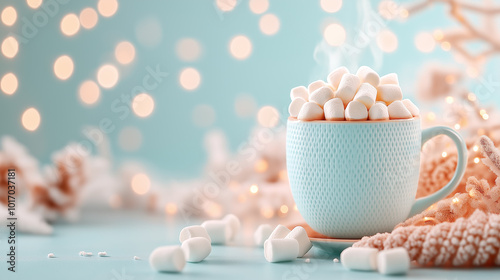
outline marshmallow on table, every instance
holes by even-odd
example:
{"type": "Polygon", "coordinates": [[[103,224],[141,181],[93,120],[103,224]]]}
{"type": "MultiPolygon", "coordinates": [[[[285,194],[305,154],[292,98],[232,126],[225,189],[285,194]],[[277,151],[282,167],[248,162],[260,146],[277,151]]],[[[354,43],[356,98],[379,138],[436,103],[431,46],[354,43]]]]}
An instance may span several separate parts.
{"type": "Polygon", "coordinates": [[[371,271],[377,269],[377,258],[378,250],[374,248],[351,248],[353,247],[345,249],[340,256],[340,260],[343,266],[348,269],[352,270],[356,270],[371,271]]]}
{"type": "Polygon", "coordinates": [[[299,226],[296,226],[285,238],[298,240],[297,241],[299,245],[299,251],[297,257],[301,258],[302,257],[312,248],[312,243],[311,243],[306,231],[303,227],[299,226]]]}
{"type": "Polygon", "coordinates": [[[207,231],[204,227],[196,225],[197,226],[189,226],[182,229],[179,236],[179,240],[181,243],[190,238],[197,237],[201,237],[205,238],[211,242],[211,239],[207,231]]]}
{"type": "Polygon", "coordinates": [[[324,115],[326,120],[333,121],[340,121],[345,119],[344,116],[344,106],[342,100],[339,98],[333,98],[325,103],[324,108],[324,115]]]}
{"type": "Polygon", "coordinates": [[[311,93],[309,97],[309,101],[315,102],[323,108],[324,104],[329,100],[333,98],[334,93],[332,89],[331,88],[327,86],[323,86],[311,93]]]}
{"type": "Polygon", "coordinates": [[[392,73],[385,75],[381,77],[380,78],[380,85],[387,84],[394,84],[399,85],[398,77],[396,73],[392,73]]]}
{"type": "Polygon", "coordinates": [[[418,117],[420,112],[419,109],[412,101],[408,99],[407,99],[402,100],[402,101],[406,108],[409,110],[413,117],[418,117]]]}
{"type": "Polygon", "coordinates": [[[347,106],[346,110],[345,111],[345,116],[346,120],[351,121],[356,121],[367,120],[368,116],[368,111],[365,105],[362,103],[358,101],[351,101],[347,106]]]}
{"type": "Polygon", "coordinates": [[[184,253],[185,258],[187,262],[199,262],[205,259],[211,252],[211,245],[209,240],[205,238],[201,237],[195,237],[186,240],[182,243],[181,247],[184,253]]]}
{"type": "Polygon", "coordinates": [[[383,84],[385,85],[380,85],[377,89],[378,91],[377,100],[385,101],[388,105],[397,100],[402,100],[402,93],[401,89],[398,85],[390,84],[383,84]]]}
{"type": "Polygon", "coordinates": [[[151,266],[154,270],[162,272],[180,272],[184,267],[186,263],[185,257],[183,251],[180,246],[163,246],[155,249],[150,255],[149,260],[151,266]]]}
{"type": "Polygon", "coordinates": [[[221,220],[224,221],[229,225],[229,226],[231,230],[229,237],[230,242],[231,241],[235,239],[240,230],[241,224],[239,218],[233,214],[228,214],[221,220]]]}
{"type": "Polygon", "coordinates": [[[389,275],[406,274],[410,267],[410,259],[408,253],[406,249],[400,247],[400,248],[391,249],[382,251],[378,254],[377,258],[378,270],[381,274],[389,275]]]}
{"type": "Polygon", "coordinates": [[[361,66],[358,70],[356,75],[359,77],[362,83],[368,83],[372,85],[373,87],[377,87],[378,86],[380,82],[380,78],[378,74],[374,70],[367,66],[361,66]]]}
{"type": "Polygon", "coordinates": [[[388,120],[389,118],[389,114],[387,106],[383,103],[375,103],[369,110],[369,119],[372,120],[388,120]]]}
{"type": "Polygon", "coordinates": [[[201,226],[205,228],[207,232],[211,239],[211,244],[223,244],[227,243],[228,240],[231,235],[231,230],[230,226],[227,222],[220,220],[208,220],[204,222],[203,222],[201,226]]]}
{"type": "Polygon", "coordinates": [[[290,116],[297,118],[300,111],[302,107],[307,101],[304,99],[300,97],[296,97],[298,98],[293,99],[289,106],[289,112],[290,116]]]}
{"type": "Polygon", "coordinates": [[[299,86],[291,89],[290,96],[291,100],[293,100],[297,98],[302,98],[307,101],[309,96],[308,89],[303,86],[299,86]]]}
{"type": "Polygon", "coordinates": [[[299,244],[296,239],[290,238],[283,239],[268,239],[264,244],[264,256],[268,262],[276,262],[291,261],[297,258],[299,251],[299,244]]]}
{"type": "Polygon", "coordinates": [[[402,101],[398,100],[393,102],[388,106],[388,109],[389,115],[391,119],[405,119],[412,118],[412,114],[410,112],[403,103],[402,101]]]}
{"type": "Polygon", "coordinates": [[[361,83],[359,77],[355,75],[349,73],[345,73],[342,77],[338,87],[334,95],[335,98],[340,98],[343,102],[344,106],[348,106],[347,105],[354,97],[361,83]]]}
{"type": "Polygon", "coordinates": [[[286,227],[280,224],[275,228],[269,236],[268,239],[282,239],[286,237],[291,231],[286,227]]]}
{"type": "Polygon", "coordinates": [[[313,82],[308,85],[308,89],[309,95],[313,93],[313,92],[321,87],[325,86],[325,82],[321,80],[318,80],[313,82]]]}
{"type": "Polygon", "coordinates": [[[370,109],[373,104],[375,104],[376,99],[377,95],[377,90],[375,87],[368,83],[362,83],[359,88],[353,100],[359,101],[365,105],[367,109],[370,109]]]}
{"type": "Polygon", "coordinates": [[[340,86],[339,85],[341,79],[344,74],[349,73],[348,69],[346,67],[342,66],[334,70],[329,74],[327,78],[327,82],[333,87],[336,89],[340,86]]]}
{"type": "Polygon", "coordinates": [[[273,228],[268,224],[261,224],[256,230],[254,234],[254,239],[255,245],[262,247],[264,244],[264,243],[269,237],[273,231],[273,228]]]}
{"type": "Polygon", "coordinates": [[[302,107],[297,117],[297,119],[305,121],[322,120],[324,117],[323,109],[317,103],[313,102],[306,102],[302,107]]]}

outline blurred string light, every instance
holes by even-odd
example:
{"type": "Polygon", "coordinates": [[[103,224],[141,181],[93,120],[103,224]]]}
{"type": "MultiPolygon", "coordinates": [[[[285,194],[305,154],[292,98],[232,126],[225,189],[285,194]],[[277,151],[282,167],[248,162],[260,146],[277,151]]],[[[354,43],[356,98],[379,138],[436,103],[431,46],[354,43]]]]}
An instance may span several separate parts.
{"type": "Polygon", "coordinates": [[[196,60],[200,57],[202,50],[200,43],[195,39],[191,38],[184,38],[180,40],[179,40],[176,45],[176,51],[177,55],[181,60],[191,62],[196,60]]]}
{"type": "Polygon", "coordinates": [[[95,9],[89,7],[84,9],[80,12],[79,18],[81,26],[86,29],[90,29],[94,27],[95,27],[98,22],[98,15],[95,9]]]}
{"type": "Polygon", "coordinates": [[[135,29],[135,35],[139,43],[144,46],[149,48],[153,48],[157,46],[161,43],[163,37],[161,23],[157,18],[153,17],[149,17],[139,21],[135,29]]]}
{"type": "Polygon", "coordinates": [[[249,7],[252,12],[256,14],[262,14],[268,10],[269,6],[269,1],[267,0],[250,0],[249,3],[249,7]]]}
{"type": "Polygon", "coordinates": [[[182,70],[179,77],[179,81],[182,87],[187,90],[194,90],[199,87],[199,86],[201,82],[201,76],[199,72],[194,68],[189,67],[191,68],[186,68],[182,70]]]}
{"type": "Polygon", "coordinates": [[[230,40],[229,47],[230,52],[233,57],[239,60],[243,60],[248,58],[252,52],[252,44],[249,38],[243,35],[239,35],[234,37],[230,40]]]}
{"type": "Polygon", "coordinates": [[[257,108],[257,105],[255,100],[253,96],[248,94],[241,94],[236,97],[235,104],[235,111],[238,117],[245,118],[255,115],[254,114],[257,108]]]}
{"type": "Polygon", "coordinates": [[[435,47],[436,43],[433,36],[428,32],[421,32],[416,35],[415,40],[415,45],[418,50],[424,53],[428,53],[433,51],[435,47]]]}
{"type": "Polygon", "coordinates": [[[119,77],[119,73],[117,68],[114,66],[110,64],[105,64],[98,69],[97,76],[97,80],[99,84],[100,85],[104,88],[108,89],[114,87],[118,81],[119,77]]]}
{"type": "Polygon", "coordinates": [[[216,113],[213,107],[209,105],[203,104],[202,105],[198,105],[193,109],[192,116],[194,124],[200,127],[208,127],[212,125],[215,121],[216,117],[216,113]]]}
{"type": "Polygon", "coordinates": [[[141,147],[143,139],[141,132],[138,128],[130,126],[122,129],[119,134],[119,144],[120,148],[124,150],[129,152],[137,150],[141,147]]]}
{"type": "Polygon", "coordinates": [[[40,114],[39,114],[38,110],[32,107],[24,111],[23,115],[22,113],[21,121],[24,128],[29,131],[34,131],[39,127],[41,120],[40,114]]]}
{"type": "Polygon", "coordinates": [[[117,12],[118,8],[118,1],[116,0],[99,0],[97,7],[100,14],[104,17],[110,17],[114,15],[117,12]]]}
{"type": "Polygon", "coordinates": [[[1,15],[1,21],[7,26],[11,26],[16,22],[17,18],[17,13],[14,7],[10,6],[3,8],[1,15]]]}
{"type": "Polygon", "coordinates": [[[121,41],[123,42],[118,43],[115,49],[115,57],[119,63],[124,64],[128,64],[134,60],[135,56],[135,48],[130,42],[126,41],[121,41]]]}
{"type": "Polygon", "coordinates": [[[58,57],[55,62],[53,66],[56,77],[62,80],[66,80],[72,76],[74,69],[74,64],[72,58],[67,55],[63,55],[59,57],[58,57]]]}
{"type": "Polygon", "coordinates": [[[19,48],[19,45],[17,40],[12,36],[8,36],[10,37],[5,38],[2,43],[1,48],[3,55],[8,58],[12,58],[16,56],[18,52],[19,48]]]}
{"type": "Polygon", "coordinates": [[[3,92],[8,95],[11,95],[15,93],[18,87],[18,81],[16,76],[12,73],[7,73],[1,78],[0,83],[0,87],[3,92]]]}
{"type": "Polygon", "coordinates": [[[396,2],[389,0],[384,0],[379,3],[378,10],[380,15],[384,18],[388,20],[391,20],[401,14],[401,9],[396,2]]]}
{"type": "Polygon", "coordinates": [[[325,29],[324,28],[323,36],[327,43],[332,46],[339,46],[343,44],[345,42],[346,38],[346,32],[343,26],[337,23],[334,23],[327,25],[325,29]]]}
{"type": "Polygon", "coordinates": [[[149,191],[151,184],[150,178],[145,174],[143,173],[138,173],[133,176],[131,180],[131,187],[133,191],[137,194],[142,195],[146,194],[149,191]]]}
{"type": "Polygon", "coordinates": [[[89,81],[85,81],[80,85],[79,90],[79,97],[81,101],[85,104],[90,105],[94,104],[99,100],[100,94],[100,90],[98,86],[94,81],[88,80],[89,81]]]}
{"type": "Polygon", "coordinates": [[[330,13],[334,13],[340,10],[342,6],[342,0],[321,0],[320,3],[321,8],[326,12],[330,13]]]}
{"type": "Polygon", "coordinates": [[[41,5],[43,1],[41,0],[27,0],[27,4],[30,8],[35,9],[39,8],[41,5]]]}
{"type": "Polygon", "coordinates": [[[251,185],[249,189],[250,193],[255,194],[259,191],[259,187],[255,184],[251,185]]]}
{"type": "Polygon", "coordinates": [[[377,36],[377,37],[376,41],[379,48],[384,52],[389,53],[393,52],[397,49],[398,45],[398,40],[396,36],[392,31],[388,30],[382,30],[377,36]]]}
{"type": "Polygon", "coordinates": [[[140,93],[142,94],[139,94],[133,99],[132,104],[132,108],[134,113],[138,116],[144,118],[149,116],[154,111],[155,103],[153,99],[149,94],[145,93],[140,93]]]}
{"type": "Polygon", "coordinates": [[[268,170],[269,164],[266,160],[262,159],[256,162],[254,166],[255,171],[259,173],[262,173],[268,170]]]}
{"type": "Polygon", "coordinates": [[[257,116],[257,120],[260,125],[264,127],[271,128],[276,126],[279,122],[280,118],[279,113],[277,109],[271,106],[263,106],[258,112],[257,116]]]}
{"type": "Polygon", "coordinates": [[[79,30],[80,28],[80,22],[78,16],[75,14],[71,13],[63,17],[60,24],[60,28],[63,34],[67,36],[72,36],[76,34],[79,30]]]}
{"type": "Polygon", "coordinates": [[[280,27],[280,21],[278,17],[276,15],[272,14],[266,14],[261,17],[259,21],[259,27],[262,32],[266,35],[273,35],[277,33],[279,31],[280,27]]]}
{"type": "Polygon", "coordinates": [[[281,213],[283,214],[287,214],[289,210],[288,206],[286,205],[281,205],[280,210],[281,213]]]}
{"type": "Polygon", "coordinates": [[[174,203],[167,203],[165,206],[165,212],[170,215],[173,215],[177,213],[178,209],[177,205],[174,203]]]}
{"type": "Polygon", "coordinates": [[[221,11],[226,12],[232,11],[236,6],[238,1],[236,0],[216,0],[216,5],[221,11]]]}

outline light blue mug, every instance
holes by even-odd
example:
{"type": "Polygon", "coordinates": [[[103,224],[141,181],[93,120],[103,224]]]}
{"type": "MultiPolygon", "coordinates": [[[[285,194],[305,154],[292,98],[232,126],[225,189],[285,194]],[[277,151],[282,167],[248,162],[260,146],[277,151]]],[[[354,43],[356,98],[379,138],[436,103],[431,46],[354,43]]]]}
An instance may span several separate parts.
{"type": "Polygon", "coordinates": [[[405,120],[349,122],[345,121],[320,121],[304,122],[289,118],[287,125],[286,155],[288,174],[292,193],[299,211],[307,223],[317,232],[334,238],[357,238],[382,232],[390,232],[397,224],[427,208],[434,203],[450,194],[457,186],[464,175],[467,157],[467,150],[463,140],[457,132],[447,127],[433,127],[421,131],[419,117],[405,120]],[[451,181],[440,190],[426,197],[415,200],[418,184],[421,147],[428,139],[441,134],[446,135],[452,139],[458,149],[458,161],[455,173],[451,181]]]}

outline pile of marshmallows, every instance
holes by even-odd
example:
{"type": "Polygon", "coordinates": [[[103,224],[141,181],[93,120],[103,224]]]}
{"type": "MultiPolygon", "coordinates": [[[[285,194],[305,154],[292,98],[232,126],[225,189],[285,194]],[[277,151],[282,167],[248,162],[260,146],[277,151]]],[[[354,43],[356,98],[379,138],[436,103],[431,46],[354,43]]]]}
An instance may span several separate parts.
{"type": "Polygon", "coordinates": [[[401,247],[397,248],[380,251],[374,248],[351,248],[353,247],[343,250],[340,257],[343,266],[348,269],[353,270],[370,271],[374,271],[378,270],[381,274],[390,275],[406,274],[410,267],[410,258],[406,249],[401,247]]]}
{"type": "Polygon", "coordinates": [[[393,73],[380,77],[375,71],[366,66],[361,66],[355,75],[350,73],[346,67],[339,67],[327,76],[327,83],[321,80],[309,84],[308,88],[301,86],[293,88],[290,93],[291,101],[289,111],[291,117],[304,121],[324,120],[333,121],[349,121],[407,119],[419,116],[419,108],[408,99],[402,100],[403,96],[399,84],[397,75],[393,73]]]}
{"type": "Polygon", "coordinates": [[[264,247],[264,257],[269,262],[278,262],[291,261],[297,258],[303,257],[312,247],[312,245],[306,231],[303,227],[298,226],[291,230],[282,225],[279,225],[273,230],[271,226],[267,224],[263,224],[258,227],[254,235],[255,245],[264,247]]]}

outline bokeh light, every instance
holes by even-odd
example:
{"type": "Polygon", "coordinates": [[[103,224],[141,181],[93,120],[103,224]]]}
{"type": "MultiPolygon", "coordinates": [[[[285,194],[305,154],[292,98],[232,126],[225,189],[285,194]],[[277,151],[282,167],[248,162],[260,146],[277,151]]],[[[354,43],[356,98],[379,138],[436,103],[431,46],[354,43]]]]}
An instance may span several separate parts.
{"type": "Polygon", "coordinates": [[[194,68],[186,68],[181,71],[179,78],[179,81],[182,87],[187,90],[192,90],[197,89],[201,82],[201,77],[199,72],[194,68]]]}
{"type": "Polygon", "coordinates": [[[259,173],[262,173],[267,171],[269,166],[269,164],[266,160],[262,159],[256,162],[254,166],[254,170],[259,173]]]}
{"type": "Polygon", "coordinates": [[[100,94],[100,90],[98,86],[94,81],[88,80],[82,83],[79,88],[79,97],[81,101],[85,104],[90,105],[94,104],[99,100],[100,94]]]}
{"type": "Polygon", "coordinates": [[[421,32],[416,35],[415,40],[415,44],[417,49],[422,52],[427,53],[431,52],[434,50],[436,43],[434,39],[433,35],[427,32],[421,32]]]}
{"type": "Polygon", "coordinates": [[[148,94],[146,93],[140,93],[133,99],[132,104],[132,108],[134,113],[138,116],[144,118],[149,116],[153,112],[155,105],[153,98],[148,94]]]}
{"type": "Polygon", "coordinates": [[[138,128],[130,126],[131,127],[126,127],[121,130],[119,134],[119,145],[123,150],[128,151],[133,151],[137,150],[141,147],[143,139],[141,131],[138,128]]]}
{"type": "Polygon", "coordinates": [[[118,81],[119,77],[119,73],[117,68],[115,66],[108,64],[107,64],[100,67],[97,73],[97,80],[99,84],[103,87],[108,89],[114,87],[118,81]]]}
{"type": "Polygon", "coordinates": [[[105,17],[109,17],[113,16],[116,12],[118,8],[118,1],[116,0],[99,0],[97,7],[100,14],[105,17]]]}
{"type": "Polygon", "coordinates": [[[259,27],[262,32],[266,35],[273,35],[277,33],[279,31],[280,27],[280,21],[278,17],[276,15],[272,14],[266,14],[261,17],[259,21],[259,27]]]}
{"type": "Polygon", "coordinates": [[[54,72],[56,76],[56,77],[62,80],[66,80],[72,76],[74,69],[74,64],[72,58],[67,55],[63,55],[56,59],[55,63],[54,64],[54,72]]]}
{"type": "Polygon", "coordinates": [[[26,110],[22,115],[21,121],[24,128],[29,131],[34,131],[39,127],[41,120],[40,114],[39,114],[38,110],[32,107],[26,110]]]}
{"type": "Polygon", "coordinates": [[[238,1],[236,0],[216,0],[216,5],[221,11],[225,12],[232,11],[236,6],[238,1]]]}
{"type": "Polygon", "coordinates": [[[377,36],[377,44],[380,49],[384,52],[389,53],[393,52],[397,49],[398,45],[398,40],[396,36],[392,31],[388,30],[382,30],[377,36]]]}
{"type": "Polygon", "coordinates": [[[177,213],[178,209],[177,205],[174,203],[167,203],[165,207],[165,212],[170,215],[173,215],[177,213]]]}
{"type": "Polygon", "coordinates": [[[90,29],[97,25],[98,19],[98,15],[96,11],[92,8],[89,7],[82,10],[79,16],[80,23],[82,27],[86,29],[90,29]]]}
{"type": "Polygon", "coordinates": [[[258,122],[261,126],[271,128],[276,126],[279,122],[280,118],[279,113],[277,109],[271,106],[263,106],[258,112],[257,116],[257,120],[258,122]]]}
{"type": "Polygon", "coordinates": [[[340,10],[342,6],[342,0],[321,0],[320,3],[321,8],[326,12],[330,13],[334,13],[340,10]]]}
{"type": "Polygon", "coordinates": [[[243,60],[249,57],[252,51],[252,44],[248,37],[247,37],[243,35],[239,35],[232,38],[229,45],[229,49],[232,56],[239,60],[243,60]]]}
{"type": "Polygon", "coordinates": [[[259,189],[257,185],[253,184],[254,185],[251,185],[249,189],[250,193],[255,194],[259,191],[259,189]]]}
{"type": "Polygon", "coordinates": [[[19,46],[18,41],[12,36],[8,36],[10,37],[5,38],[2,43],[1,48],[3,55],[8,58],[12,58],[16,56],[18,52],[19,48],[19,46]]]}
{"type": "Polygon", "coordinates": [[[269,1],[267,0],[250,0],[249,3],[249,7],[252,12],[256,14],[261,14],[267,11],[269,7],[269,1]]]}
{"type": "Polygon", "coordinates": [[[78,16],[75,14],[68,14],[62,18],[60,26],[62,33],[67,36],[72,36],[76,34],[79,31],[80,27],[80,22],[78,16]]]}
{"type": "Polygon", "coordinates": [[[149,48],[153,48],[157,46],[161,43],[163,37],[161,23],[157,18],[152,17],[148,17],[148,18],[141,20],[137,25],[135,29],[135,35],[139,43],[144,46],[149,48]]]}
{"type": "Polygon", "coordinates": [[[195,39],[191,38],[186,38],[179,40],[176,45],[176,52],[179,58],[184,61],[189,61],[189,62],[197,60],[200,57],[202,50],[200,43],[195,39]]]}
{"type": "Polygon", "coordinates": [[[346,32],[343,26],[339,24],[335,23],[333,23],[328,25],[325,29],[323,33],[323,36],[327,43],[332,46],[339,46],[345,42],[346,36],[346,32]]]}
{"type": "Polygon", "coordinates": [[[8,26],[11,26],[16,22],[17,18],[17,12],[14,7],[10,6],[3,8],[1,15],[1,20],[3,23],[4,24],[8,26]]]}
{"type": "Polygon", "coordinates": [[[10,95],[14,94],[16,91],[18,87],[18,81],[16,76],[12,73],[7,73],[1,78],[0,83],[0,88],[5,94],[10,95]]]}
{"type": "Polygon", "coordinates": [[[133,191],[137,194],[142,195],[146,194],[149,190],[151,186],[151,182],[149,177],[146,174],[142,173],[138,173],[133,176],[131,180],[131,187],[133,191]]]}
{"type": "Polygon", "coordinates": [[[236,97],[235,104],[235,111],[238,116],[242,118],[253,116],[256,111],[257,108],[257,104],[253,96],[248,94],[241,94],[236,97]]]}
{"type": "Polygon", "coordinates": [[[380,15],[384,18],[390,20],[395,18],[398,14],[399,8],[397,3],[391,0],[384,0],[379,3],[378,10],[380,15]]]}
{"type": "Polygon", "coordinates": [[[115,49],[115,56],[118,62],[122,64],[128,64],[134,60],[135,56],[135,47],[129,42],[127,41],[123,41],[118,44],[117,45],[115,49]]]}
{"type": "Polygon", "coordinates": [[[41,5],[43,1],[41,0],[27,0],[27,4],[30,8],[35,9],[36,9],[41,6],[41,5]]]}
{"type": "Polygon", "coordinates": [[[192,116],[194,124],[200,127],[208,127],[212,125],[215,121],[216,117],[216,114],[214,109],[211,105],[201,104],[203,105],[198,105],[193,109],[192,116]]]}

